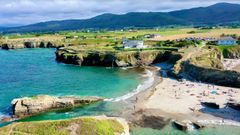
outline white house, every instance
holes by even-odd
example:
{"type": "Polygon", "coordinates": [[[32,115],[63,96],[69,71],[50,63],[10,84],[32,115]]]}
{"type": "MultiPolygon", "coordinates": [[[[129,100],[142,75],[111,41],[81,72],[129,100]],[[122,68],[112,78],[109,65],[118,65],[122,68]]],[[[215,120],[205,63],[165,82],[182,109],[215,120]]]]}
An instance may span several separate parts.
{"type": "Polygon", "coordinates": [[[123,47],[126,48],[140,48],[138,49],[142,48],[145,48],[144,43],[144,41],[140,40],[130,40],[126,38],[124,38],[123,41],[123,47]]]}
{"type": "Polygon", "coordinates": [[[157,34],[147,34],[143,37],[148,38],[157,38],[162,36],[158,34],[157,34]]]}
{"type": "Polygon", "coordinates": [[[218,40],[218,45],[236,45],[237,41],[237,40],[231,37],[223,37],[218,40]]]}

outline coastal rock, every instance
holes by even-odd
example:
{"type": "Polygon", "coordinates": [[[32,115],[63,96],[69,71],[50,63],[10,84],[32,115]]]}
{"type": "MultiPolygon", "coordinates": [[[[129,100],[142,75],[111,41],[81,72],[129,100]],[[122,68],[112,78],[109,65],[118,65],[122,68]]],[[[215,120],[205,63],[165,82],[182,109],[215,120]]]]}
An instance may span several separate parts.
{"type": "Polygon", "coordinates": [[[192,57],[181,63],[181,69],[180,73],[176,71],[174,71],[178,73],[179,76],[182,73],[192,78],[196,79],[196,81],[211,83],[224,86],[240,88],[240,72],[232,71],[228,70],[224,70],[224,67],[222,63],[222,56],[221,52],[219,52],[215,50],[216,51],[207,52],[203,54],[194,54],[197,56],[192,57]]]}
{"type": "Polygon", "coordinates": [[[36,42],[25,42],[24,44],[25,48],[38,48],[39,46],[40,45],[36,42]]]}
{"type": "Polygon", "coordinates": [[[28,134],[35,135],[41,133],[39,134],[50,135],[57,135],[61,134],[68,135],[99,135],[97,134],[106,135],[130,135],[128,123],[124,119],[116,117],[96,116],[94,117],[81,117],[73,119],[60,120],[40,121],[42,122],[37,121],[33,122],[17,122],[11,123],[11,124],[4,127],[0,128],[0,134],[3,135],[28,134]]]}
{"type": "Polygon", "coordinates": [[[178,129],[178,130],[185,131],[191,131],[191,130],[204,128],[204,126],[200,125],[200,124],[189,121],[181,121],[183,122],[178,121],[174,120],[176,121],[172,121],[174,122],[172,123],[174,127],[178,129]]]}
{"type": "Polygon", "coordinates": [[[1,48],[6,50],[13,49],[31,48],[58,48],[63,47],[68,45],[61,44],[58,44],[58,42],[54,43],[56,42],[43,41],[45,40],[42,41],[36,40],[37,41],[33,40],[22,40],[18,41],[9,41],[5,43],[2,43],[0,46],[1,48]]]}
{"type": "Polygon", "coordinates": [[[144,66],[149,65],[163,61],[172,61],[177,59],[179,57],[171,57],[171,55],[175,55],[181,57],[177,54],[168,51],[162,50],[156,50],[136,51],[98,51],[82,50],[78,50],[75,48],[67,47],[65,48],[59,48],[56,52],[56,60],[67,64],[72,64],[82,66],[94,66],[115,67],[125,67],[144,66]]]}
{"type": "Polygon", "coordinates": [[[223,49],[223,54],[224,58],[235,59],[239,59],[240,57],[240,46],[238,45],[230,47],[228,47],[223,49]]]}
{"type": "Polygon", "coordinates": [[[220,109],[220,105],[214,102],[202,102],[201,104],[204,106],[214,109],[220,109]]]}
{"type": "Polygon", "coordinates": [[[96,97],[56,97],[45,95],[38,95],[40,96],[32,97],[27,97],[16,99],[15,99],[11,102],[12,106],[12,112],[14,116],[15,117],[20,118],[37,114],[42,112],[49,111],[55,109],[60,109],[69,108],[77,106],[85,105],[97,102],[103,100],[102,98],[96,97]]]}
{"type": "Polygon", "coordinates": [[[178,122],[179,121],[174,121],[173,124],[173,126],[177,128],[179,130],[183,131],[187,131],[188,129],[188,127],[186,123],[178,122]]]}
{"type": "Polygon", "coordinates": [[[20,49],[24,48],[24,44],[2,44],[2,49],[6,50],[13,49],[20,49]]]}
{"type": "Polygon", "coordinates": [[[233,102],[229,102],[228,104],[227,102],[227,106],[233,109],[240,111],[240,103],[233,102]]]}
{"type": "Polygon", "coordinates": [[[138,126],[146,128],[158,129],[159,130],[163,128],[169,123],[170,120],[171,119],[166,117],[161,114],[157,113],[153,110],[138,110],[138,111],[133,113],[132,117],[127,118],[133,123],[130,123],[134,126],[138,126]]]}
{"type": "Polygon", "coordinates": [[[164,117],[158,116],[153,116],[143,115],[142,118],[140,125],[140,126],[145,127],[151,128],[154,129],[160,129],[164,128],[169,121],[170,120],[164,117]]]}

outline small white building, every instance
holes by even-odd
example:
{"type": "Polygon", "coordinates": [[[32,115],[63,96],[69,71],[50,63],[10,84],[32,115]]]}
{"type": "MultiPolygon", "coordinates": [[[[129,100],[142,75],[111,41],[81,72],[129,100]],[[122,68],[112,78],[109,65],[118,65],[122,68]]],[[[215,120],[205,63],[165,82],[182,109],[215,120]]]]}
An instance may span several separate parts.
{"type": "Polygon", "coordinates": [[[231,37],[223,37],[218,40],[218,45],[236,45],[237,41],[237,40],[231,37]]]}
{"type": "Polygon", "coordinates": [[[128,48],[136,48],[140,49],[141,48],[145,48],[144,43],[144,41],[142,40],[130,40],[126,38],[124,38],[123,41],[123,47],[127,49],[128,48]]]}
{"type": "Polygon", "coordinates": [[[157,38],[161,37],[161,35],[157,34],[147,34],[143,36],[146,38],[157,38]]]}

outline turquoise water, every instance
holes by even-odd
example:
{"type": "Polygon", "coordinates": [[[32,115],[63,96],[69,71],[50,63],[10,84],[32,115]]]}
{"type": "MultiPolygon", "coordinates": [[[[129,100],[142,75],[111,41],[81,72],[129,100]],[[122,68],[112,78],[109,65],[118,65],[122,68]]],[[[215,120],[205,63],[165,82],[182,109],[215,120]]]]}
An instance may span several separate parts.
{"type": "MultiPolygon", "coordinates": [[[[7,114],[10,110],[10,104],[12,99],[21,97],[38,95],[39,94],[45,94],[61,96],[68,95],[91,96],[99,96],[107,98],[114,98],[128,93],[137,87],[141,80],[141,78],[138,71],[133,69],[129,70],[125,70],[118,68],[90,67],[81,67],[59,63],[55,61],[54,49],[23,49],[21,50],[14,50],[8,51],[0,50],[0,114],[7,114]]],[[[47,119],[55,119],[73,117],[85,115],[95,115],[114,110],[114,104],[104,102],[83,108],[76,108],[76,109],[58,112],[51,112],[31,118],[36,120],[47,119]]]]}
{"type": "Polygon", "coordinates": [[[187,132],[180,131],[175,129],[170,125],[167,125],[166,127],[161,130],[156,130],[148,128],[137,128],[133,129],[131,135],[240,135],[240,129],[239,127],[229,126],[218,126],[209,128],[205,128],[200,130],[195,130],[187,132]]]}
{"type": "MultiPolygon", "coordinates": [[[[8,51],[0,50],[0,114],[7,114],[10,110],[10,103],[12,99],[21,97],[38,95],[39,94],[45,94],[61,96],[68,95],[91,96],[102,96],[108,98],[115,98],[126,94],[137,88],[138,85],[141,81],[141,75],[139,75],[139,71],[133,69],[129,70],[125,70],[117,68],[89,67],[81,67],[59,63],[55,61],[54,49],[23,49],[21,50],[14,50],[8,51]]],[[[45,120],[52,120],[77,117],[87,115],[100,115],[105,114],[114,116],[126,106],[121,103],[103,102],[78,108],[74,108],[70,110],[53,111],[28,118],[20,121],[45,120]]],[[[176,130],[170,124],[161,130],[157,130],[146,128],[134,128],[131,135],[188,135],[186,134],[195,135],[240,135],[240,131],[239,127],[220,126],[215,128],[208,128],[198,131],[194,131],[187,133],[176,130]]],[[[0,127],[6,124],[8,123],[0,123],[0,127]]]]}

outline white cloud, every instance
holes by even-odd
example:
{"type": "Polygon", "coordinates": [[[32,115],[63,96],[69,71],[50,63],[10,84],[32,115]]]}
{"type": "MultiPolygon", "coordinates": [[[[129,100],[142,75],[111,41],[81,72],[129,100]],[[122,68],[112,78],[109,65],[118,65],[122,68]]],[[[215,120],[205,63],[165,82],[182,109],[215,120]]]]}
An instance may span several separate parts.
{"type": "Polygon", "coordinates": [[[210,0],[206,1],[200,0],[143,0],[0,0],[0,25],[10,25],[21,24],[21,25],[34,23],[39,22],[52,20],[75,19],[80,19],[92,17],[104,13],[114,13],[118,14],[130,12],[137,12],[158,11],[170,11],[180,9],[184,9],[193,7],[206,6],[220,2],[227,2],[240,3],[240,0],[210,0]]]}

